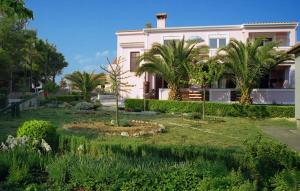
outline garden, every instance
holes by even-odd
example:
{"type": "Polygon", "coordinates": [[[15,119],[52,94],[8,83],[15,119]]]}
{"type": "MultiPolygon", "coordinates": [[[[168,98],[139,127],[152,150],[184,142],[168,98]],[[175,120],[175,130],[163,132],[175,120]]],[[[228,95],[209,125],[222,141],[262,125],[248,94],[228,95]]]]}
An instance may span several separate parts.
{"type": "Polygon", "coordinates": [[[0,6],[3,17],[0,38],[2,42],[0,58],[2,66],[0,83],[4,88],[0,93],[0,190],[15,191],[41,191],[50,190],[73,191],[98,191],[181,190],[196,190],[203,191],[228,190],[233,191],[300,190],[300,157],[299,153],[263,132],[262,127],[285,128],[291,131],[296,129],[294,106],[284,105],[252,105],[251,92],[268,72],[281,62],[292,59],[291,55],[276,50],[277,42],[264,43],[264,39],[242,42],[232,39],[226,47],[220,49],[215,57],[208,58],[208,46],[197,46],[197,41],[173,40],[164,45],[155,43],[152,48],[136,59],[138,63],[144,63],[135,70],[137,77],[147,72],[165,78],[170,89],[169,100],[165,101],[149,99],[125,99],[123,108],[119,105],[121,96],[133,86],[125,81],[127,72],[123,70],[123,58],[116,58],[112,62],[107,58],[107,67],[100,66],[103,73],[91,73],[78,71],[65,75],[59,87],[54,80],[68,64],[62,54],[57,50],[56,46],[38,38],[35,31],[27,30],[23,22],[33,18],[33,12],[25,7],[24,1],[0,1],[0,6]],[[206,102],[205,90],[220,79],[223,73],[231,75],[240,94],[239,102],[230,104],[206,102]],[[182,101],[181,88],[187,87],[197,85],[204,93],[201,101],[182,101]],[[96,97],[106,84],[110,85],[111,92],[115,98],[115,107],[106,107],[96,97]],[[12,104],[8,98],[15,90],[23,93],[20,103],[12,104]],[[20,104],[35,99],[36,106],[20,109],[20,104]],[[37,93],[33,99],[24,93],[33,93],[33,84],[37,93]],[[40,82],[44,85],[40,91],[36,85],[40,82]]]}
{"type": "Polygon", "coordinates": [[[148,115],[142,115],[135,112],[119,111],[120,127],[110,125],[116,113],[102,106],[81,109],[78,105],[83,105],[81,101],[69,102],[69,108],[51,107],[44,106],[36,110],[30,110],[22,113],[20,118],[13,118],[8,115],[0,117],[1,140],[0,171],[0,189],[7,190],[168,190],[297,190],[299,183],[300,158],[298,154],[275,140],[263,134],[260,127],[269,125],[293,129],[296,122],[283,118],[265,118],[218,116],[208,115],[206,121],[201,120],[194,112],[180,113],[175,111],[166,113],[158,112],[148,115]],[[132,121],[147,126],[151,124],[161,124],[165,128],[162,132],[137,136],[127,136],[120,133],[125,128],[133,128],[126,125],[132,121]],[[99,123],[110,128],[122,128],[116,133],[108,133],[99,128],[99,123]],[[86,129],[86,123],[94,124],[94,128],[89,125],[86,129]]]}

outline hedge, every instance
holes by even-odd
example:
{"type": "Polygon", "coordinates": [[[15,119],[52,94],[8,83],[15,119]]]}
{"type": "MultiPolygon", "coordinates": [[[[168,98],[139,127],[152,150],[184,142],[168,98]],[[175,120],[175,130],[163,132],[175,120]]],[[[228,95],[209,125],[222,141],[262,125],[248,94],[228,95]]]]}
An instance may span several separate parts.
{"type": "Polygon", "coordinates": [[[58,96],[53,96],[47,97],[47,100],[51,101],[54,100],[64,102],[69,102],[78,101],[82,100],[83,96],[79,95],[62,95],[58,96]]]}
{"type": "Polygon", "coordinates": [[[0,108],[3,108],[7,105],[8,101],[7,95],[5,94],[0,93],[0,108]]]}
{"type": "MultiPolygon", "coordinates": [[[[231,104],[211,102],[205,102],[205,111],[206,115],[221,116],[246,117],[264,118],[265,117],[284,117],[293,118],[295,115],[295,106],[264,105],[251,105],[231,104]]],[[[202,112],[202,102],[182,101],[158,100],[154,100],[146,99],[146,109],[150,111],[156,111],[165,113],[174,112],[186,113],[195,112],[202,112]]],[[[144,109],[144,99],[125,99],[125,110],[130,111],[141,111],[144,109]]]]}

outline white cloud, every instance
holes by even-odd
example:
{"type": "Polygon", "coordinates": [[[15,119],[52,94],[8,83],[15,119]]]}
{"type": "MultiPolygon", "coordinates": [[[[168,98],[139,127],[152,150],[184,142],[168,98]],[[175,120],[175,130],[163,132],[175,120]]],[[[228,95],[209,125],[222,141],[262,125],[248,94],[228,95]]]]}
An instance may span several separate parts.
{"type": "Polygon", "coordinates": [[[101,52],[100,51],[96,52],[96,58],[105,57],[109,55],[109,50],[105,50],[101,52]]]}
{"type": "Polygon", "coordinates": [[[100,68],[100,64],[103,64],[105,61],[106,63],[105,58],[110,55],[110,51],[109,50],[105,50],[103,51],[98,51],[92,55],[91,56],[87,56],[82,54],[76,54],[74,57],[74,59],[77,64],[76,64],[78,69],[80,70],[92,72],[90,71],[98,71],[100,68]]]}

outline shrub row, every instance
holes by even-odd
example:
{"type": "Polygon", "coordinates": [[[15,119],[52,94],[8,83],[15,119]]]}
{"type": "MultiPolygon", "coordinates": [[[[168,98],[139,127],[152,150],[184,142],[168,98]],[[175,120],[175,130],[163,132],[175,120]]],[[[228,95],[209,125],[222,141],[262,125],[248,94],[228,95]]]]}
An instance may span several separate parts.
{"type": "MultiPolygon", "coordinates": [[[[205,102],[205,111],[206,115],[221,116],[246,117],[254,117],[258,118],[269,117],[288,117],[290,118],[295,116],[295,107],[293,106],[264,105],[250,105],[232,104],[209,102],[205,102]]],[[[192,112],[202,112],[202,102],[175,101],[163,100],[152,100],[148,99],[146,102],[146,109],[152,111],[157,111],[166,113],[173,112],[189,113],[192,112]]],[[[144,99],[125,99],[125,110],[130,111],[142,111],[144,108],[144,99]]]]}
{"type": "Polygon", "coordinates": [[[6,106],[8,102],[7,95],[3,93],[0,93],[0,108],[4,108],[6,106]]]}
{"type": "Polygon", "coordinates": [[[69,102],[78,101],[82,100],[83,96],[79,95],[61,95],[59,96],[55,96],[51,97],[53,96],[47,98],[47,99],[60,101],[61,102],[69,102]]]}
{"type": "MultiPolygon", "coordinates": [[[[194,146],[184,147],[180,146],[129,144],[105,144],[100,141],[95,140],[91,141],[86,138],[65,135],[60,138],[60,150],[72,154],[69,158],[76,158],[76,156],[88,156],[85,161],[75,165],[72,169],[65,172],[70,172],[73,176],[70,181],[79,188],[85,185],[87,190],[97,190],[98,186],[106,190],[165,190],[178,188],[180,190],[221,190],[225,189],[232,190],[292,190],[297,189],[298,179],[300,172],[300,158],[296,152],[292,151],[285,146],[263,138],[260,136],[247,140],[243,150],[224,149],[209,147],[200,147],[194,146]],[[106,168],[110,169],[110,174],[109,178],[110,182],[93,173],[88,169],[98,169],[101,174],[106,172],[106,168]],[[96,181],[90,182],[83,177],[89,177],[96,181]],[[85,163],[93,166],[85,167],[79,167],[85,163]],[[107,156],[113,164],[105,162],[107,156]],[[96,163],[92,158],[97,159],[102,158],[96,163]],[[243,187],[235,187],[238,185],[243,185],[243,187]],[[88,174],[80,174],[84,172],[88,174]]],[[[49,169],[50,178],[52,175],[50,168],[59,169],[59,165],[55,161],[49,169]]],[[[71,162],[64,167],[68,168],[77,162],[71,162]]],[[[58,177],[69,177],[64,174],[58,177]]],[[[62,185],[69,182],[58,182],[62,185]]]]}
{"type": "Polygon", "coordinates": [[[69,102],[67,103],[76,102],[82,100],[83,96],[79,95],[61,95],[59,96],[49,96],[45,98],[47,99],[42,99],[38,101],[40,101],[40,105],[44,105],[49,103],[56,102],[60,103],[63,102],[69,102]]]}

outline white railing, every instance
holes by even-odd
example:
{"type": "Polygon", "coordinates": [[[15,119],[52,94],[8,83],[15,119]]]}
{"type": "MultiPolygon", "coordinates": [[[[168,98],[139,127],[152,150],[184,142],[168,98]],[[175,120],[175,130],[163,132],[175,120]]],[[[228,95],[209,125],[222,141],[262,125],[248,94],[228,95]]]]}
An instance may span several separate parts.
{"type": "Polygon", "coordinates": [[[160,88],[159,91],[159,100],[168,100],[169,95],[169,91],[171,91],[167,88],[160,88]]]}
{"type": "MultiPolygon", "coordinates": [[[[251,95],[254,104],[294,104],[295,102],[295,89],[254,89],[251,95]]],[[[231,103],[231,92],[235,89],[208,89],[209,93],[209,101],[216,102],[231,103]]],[[[163,89],[159,89],[159,99],[162,100],[168,100],[169,89],[165,88],[163,89]]]]}
{"type": "Polygon", "coordinates": [[[209,101],[215,102],[219,102],[230,103],[231,101],[231,89],[208,89],[209,93],[209,101]]]}
{"type": "Polygon", "coordinates": [[[254,89],[251,94],[251,96],[253,99],[253,103],[256,104],[294,104],[295,102],[295,89],[254,89]]]}

